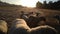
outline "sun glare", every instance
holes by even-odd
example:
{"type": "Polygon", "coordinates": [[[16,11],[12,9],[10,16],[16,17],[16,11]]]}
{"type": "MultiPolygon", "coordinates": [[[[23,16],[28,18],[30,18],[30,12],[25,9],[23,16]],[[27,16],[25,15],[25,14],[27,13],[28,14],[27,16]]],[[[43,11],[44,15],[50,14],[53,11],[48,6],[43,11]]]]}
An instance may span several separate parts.
{"type": "Polygon", "coordinates": [[[37,0],[20,0],[20,4],[23,6],[32,7],[36,7],[36,4],[37,0]]]}

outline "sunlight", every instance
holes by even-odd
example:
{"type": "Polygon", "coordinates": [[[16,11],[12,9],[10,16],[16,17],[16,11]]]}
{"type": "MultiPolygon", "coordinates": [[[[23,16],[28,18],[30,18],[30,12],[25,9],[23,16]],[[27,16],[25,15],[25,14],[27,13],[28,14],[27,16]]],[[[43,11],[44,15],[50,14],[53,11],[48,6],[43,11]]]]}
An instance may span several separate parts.
{"type": "Polygon", "coordinates": [[[36,7],[36,4],[37,0],[20,0],[20,4],[23,6],[32,7],[36,7]]]}

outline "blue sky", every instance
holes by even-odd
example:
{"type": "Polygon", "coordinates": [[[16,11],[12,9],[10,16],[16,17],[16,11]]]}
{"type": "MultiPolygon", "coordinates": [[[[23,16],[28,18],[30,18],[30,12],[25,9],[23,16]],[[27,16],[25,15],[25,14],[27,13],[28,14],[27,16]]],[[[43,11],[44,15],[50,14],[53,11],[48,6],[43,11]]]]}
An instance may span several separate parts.
{"type": "MultiPolygon", "coordinates": [[[[37,1],[38,2],[39,1],[42,2],[45,1],[45,0],[0,0],[4,2],[6,2],[11,4],[24,5],[25,6],[25,5],[35,6],[37,1]],[[28,4],[28,3],[30,3],[28,4]],[[24,4],[26,4],[24,5],[24,4]],[[25,2],[25,3],[24,3],[25,2]]],[[[58,0],[46,0],[48,3],[49,1],[53,1],[53,2],[58,0]]]]}

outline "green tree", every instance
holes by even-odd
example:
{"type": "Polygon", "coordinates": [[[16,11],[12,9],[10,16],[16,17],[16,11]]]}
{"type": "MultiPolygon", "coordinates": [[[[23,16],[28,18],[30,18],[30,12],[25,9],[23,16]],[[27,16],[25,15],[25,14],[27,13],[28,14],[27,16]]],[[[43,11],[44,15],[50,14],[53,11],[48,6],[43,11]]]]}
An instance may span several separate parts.
{"type": "Polygon", "coordinates": [[[36,4],[37,9],[38,8],[42,8],[42,3],[38,1],[36,4]]]}

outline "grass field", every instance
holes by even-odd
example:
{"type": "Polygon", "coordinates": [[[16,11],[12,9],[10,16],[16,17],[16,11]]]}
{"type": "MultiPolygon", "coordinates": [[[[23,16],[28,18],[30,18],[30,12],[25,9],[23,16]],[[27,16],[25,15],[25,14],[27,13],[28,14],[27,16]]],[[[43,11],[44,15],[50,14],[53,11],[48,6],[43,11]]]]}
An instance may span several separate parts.
{"type": "Polygon", "coordinates": [[[20,11],[23,11],[27,13],[30,12],[40,12],[41,13],[42,12],[44,16],[50,17],[54,15],[59,14],[60,16],[60,11],[56,10],[43,9],[30,8],[25,8],[13,7],[0,7],[0,19],[7,21],[9,24],[10,25],[13,20],[17,18],[20,18],[20,11]]]}

